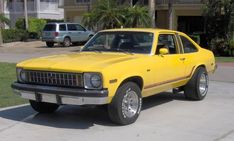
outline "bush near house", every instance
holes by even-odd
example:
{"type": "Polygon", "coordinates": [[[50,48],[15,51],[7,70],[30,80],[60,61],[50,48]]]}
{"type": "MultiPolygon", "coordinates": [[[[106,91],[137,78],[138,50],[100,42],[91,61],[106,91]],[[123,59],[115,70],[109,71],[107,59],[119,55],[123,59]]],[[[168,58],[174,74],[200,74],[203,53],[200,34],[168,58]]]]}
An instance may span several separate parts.
{"type": "Polygon", "coordinates": [[[5,43],[19,41],[23,41],[27,40],[28,36],[28,35],[27,31],[20,29],[3,29],[1,30],[2,34],[3,42],[5,43]]]}
{"type": "MultiPolygon", "coordinates": [[[[41,37],[42,31],[46,23],[55,22],[64,22],[63,18],[62,20],[50,19],[42,19],[34,18],[30,17],[29,20],[29,28],[28,30],[29,34],[29,38],[34,39],[39,39],[41,37]]],[[[15,26],[16,26],[17,29],[20,29],[25,30],[25,19],[23,18],[19,18],[16,22],[15,26]]]]}
{"type": "MultiPolygon", "coordinates": [[[[35,39],[39,39],[41,37],[42,31],[44,27],[47,22],[45,19],[31,18],[29,18],[29,26],[28,30],[29,34],[29,38],[35,39]]],[[[25,22],[24,18],[20,18],[16,21],[16,24],[15,25],[17,29],[19,29],[24,30],[25,28],[25,22]]]]}

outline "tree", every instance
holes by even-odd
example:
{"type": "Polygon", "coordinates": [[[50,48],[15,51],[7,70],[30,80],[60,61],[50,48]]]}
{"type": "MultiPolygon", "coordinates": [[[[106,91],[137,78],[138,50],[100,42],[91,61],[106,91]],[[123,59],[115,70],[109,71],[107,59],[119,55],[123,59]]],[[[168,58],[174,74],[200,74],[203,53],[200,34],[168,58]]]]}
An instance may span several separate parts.
{"type": "Polygon", "coordinates": [[[151,18],[149,17],[148,10],[146,7],[136,6],[136,5],[132,7],[128,7],[127,9],[126,20],[126,26],[129,27],[149,27],[151,24],[151,18]]]}
{"type": "Polygon", "coordinates": [[[105,29],[113,28],[117,27],[121,27],[123,24],[122,25],[122,20],[124,17],[124,16],[120,9],[118,9],[116,2],[112,0],[99,0],[97,3],[96,7],[94,7],[93,14],[95,14],[94,19],[94,21],[96,21],[98,25],[102,25],[102,28],[105,29]]]}
{"type": "Polygon", "coordinates": [[[0,46],[3,44],[2,33],[1,34],[2,25],[5,24],[9,25],[10,24],[10,20],[3,15],[5,14],[0,14],[0,26],[1,24],[0,29],[0,46]]]}
{"type": "Polygon", "coordinates": [[[87,13],[86,12],[83,16],[82,23],[90,29],[92,29],[98,26],[100,30],[101,29],[116,28],[120,28],[121,26],[126,27],[148,27],[150,22],[150,18],[148,14],[148,10],[146,7],[142,7],[137,5],[132,6],[132,7],[120,5],[120,3],[113,0],[99,0],[96,5],[91,12],[87,13]]]}
{"type": "Polygon", "coordinates": [[[229,27],[230,27],[231,14],[234,9],[233,8],[233,4],[234,4],[233,0],[205,0],[204,2],[204,6],[203,11],[206,23],[206,32],[208,40],[210,44],[212,50],[217,51],[215,52],[220,54],[218,55],[226,54],[228,50],[228,46],[230,31],[229,27]]]}
{"type": "Polygon", "coordinates": [[[95,14],[92,12],[88,13],[86,13],[83,15],[82,22],[89,30],[93,30],[95,23],[95,14]]]}

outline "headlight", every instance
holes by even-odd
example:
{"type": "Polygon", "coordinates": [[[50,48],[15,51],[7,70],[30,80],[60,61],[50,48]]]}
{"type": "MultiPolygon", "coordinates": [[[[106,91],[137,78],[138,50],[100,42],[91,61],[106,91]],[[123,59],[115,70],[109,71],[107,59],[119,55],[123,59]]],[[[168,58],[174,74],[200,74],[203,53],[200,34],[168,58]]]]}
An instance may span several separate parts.
{"type": "Polygon", "coordinates": [[[19,82],[23,82],[27,80],[26,72],[21,68],[16,68],[17,76],[17,78],[19,82]]]}
{"type": "Polygon", "coordinates": [[[101,74],[97,73],[84,73],[84,84],[85,88],[90,89],[101,89],[102,87],[102,78],[101,74]]]}

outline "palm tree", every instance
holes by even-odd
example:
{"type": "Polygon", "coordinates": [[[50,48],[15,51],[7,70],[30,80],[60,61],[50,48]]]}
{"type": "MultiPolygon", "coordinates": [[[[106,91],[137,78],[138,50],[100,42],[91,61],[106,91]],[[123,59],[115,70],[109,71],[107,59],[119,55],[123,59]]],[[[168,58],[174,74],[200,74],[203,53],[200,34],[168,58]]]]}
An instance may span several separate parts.
{"type": "Polygon", "coordinates": [[[90,13],[86,13],[83,15],[82,22],[84,25],[85,26],[89,29],[92,30],[94,29],[94,26],[96,26],[95,21],[95,14],[92,12],[88,12],[90,13]]]}
{"type": "Polygon", "coordinates": [[[97,21],[97,24],[102,26],[103,29],[113,28],[122,26],[122,20],[124,17],[124,15],[119,10],[115,1],[111,0],[102,0],[98,2],[96,6],[92,12],[94,12],[95,16],[94,20],[97,21]]]}
{"type": "Polygon", "coordinates": [[[0,47],[3,43],[2,34],[1,32],[3,23],[4,24],[10,25],[8,24],[10,24],[10,20],[3,15],[5,14],[0,14],[0,47]]]}
{"type": "Polygon", "coordinates": [[[151,22],[151,18],[149,17],[148,10],[146,7],[136,6],[136,5],[132,7],[128,7],[127,10],[129,12],[125,12],[127,13],[126,18],[126,26],[131,27],[149,27],[151,22]]]}

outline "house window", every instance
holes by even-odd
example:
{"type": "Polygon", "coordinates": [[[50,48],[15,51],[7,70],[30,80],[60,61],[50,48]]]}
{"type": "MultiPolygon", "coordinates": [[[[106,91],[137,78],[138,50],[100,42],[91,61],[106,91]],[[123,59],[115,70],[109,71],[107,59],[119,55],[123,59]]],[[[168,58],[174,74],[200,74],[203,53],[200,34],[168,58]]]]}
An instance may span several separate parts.
{"type": "Polygon", "coordinates": [[[78,3],[90,3],[90,0],[75,0],[77,4],[78,3]]]}

